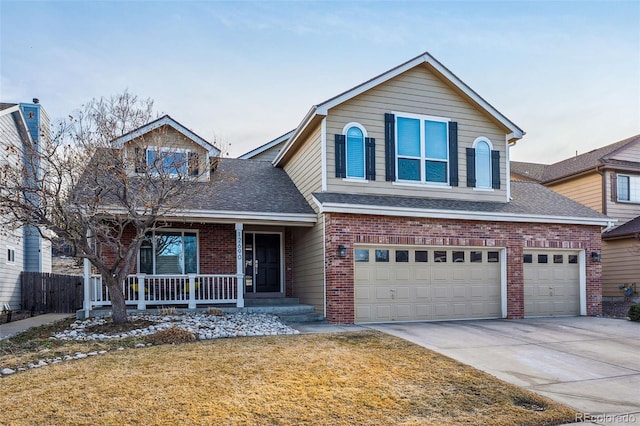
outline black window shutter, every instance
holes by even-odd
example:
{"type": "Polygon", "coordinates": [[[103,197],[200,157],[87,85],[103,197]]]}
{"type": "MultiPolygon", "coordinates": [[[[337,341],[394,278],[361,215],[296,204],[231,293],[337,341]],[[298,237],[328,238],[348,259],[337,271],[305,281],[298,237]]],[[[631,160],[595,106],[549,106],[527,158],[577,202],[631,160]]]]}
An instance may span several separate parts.
{"type": "Polygon", "coordinates": [[[365,155],[366,175],[366,179],[371,180],[375,180],[375,138],[368,138],[368,136],[365,140],[365,155]]]}
{"type": "Polygon", "coordinates": [[[476,187],[476,178],[475,155],[475,148],[466,148],[466,152],[467,174],[467,187],[476,187]]]}
{"type": "Polygon", "coordinates": [[[394,181],[396,173],[395,168],[395,115],[390,113],[385,113],[385,167],[386,181],[394,181]]]}
{"type": "Polygon", "coordinates": [[[458,122],[449,122],[449,180],[451,186],[459,186],[458,169],[458,122]]]}
{"type": "Polygon", "coordinates": [[[188,155],[188,166],[189,174],[192,176],[198,176],[199,174],[199,157],[198,153],[194,152],[189,152],[188,155]]]}
{"type": "Polygon", "coordinates": [[[346,178],[346,139],[345,135],[339,134],[335,134],[335,176],[338,178],[346,178]]]}
{"type": "Polygon", "coordinates": [[[145,159],[143,155],[144,151],[146,151],[139,147],[135,147],[134,152],[134,161],[135,173],[140,173],[144,172],[144,163],[145,159]]]}
{"type": "Polygon", "coordinates": [[[492,188],[496,189],[500,189],[500,152],[492,149],[491,154],[492,180],[492,188]]]}
{"type": "Polygon", "coordinates": [[[611,201],[616,202],[618,201],[617,188],[617,175],[614,171],[610,173],[611,187],[611,201]]]}

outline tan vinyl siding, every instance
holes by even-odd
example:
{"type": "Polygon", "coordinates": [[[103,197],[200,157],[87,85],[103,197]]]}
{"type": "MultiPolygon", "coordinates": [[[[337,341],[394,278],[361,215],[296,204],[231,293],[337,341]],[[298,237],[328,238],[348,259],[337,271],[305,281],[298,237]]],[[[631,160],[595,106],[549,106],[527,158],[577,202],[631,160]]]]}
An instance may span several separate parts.
{"type": "Polygon", "coordinates": [[[202,176],[202,180],[206,178],[206,171],[208,167],[208,152],[204,148],[171,127],[167,126],[159,128],[129,142],[125,147],[127,158],[131,160],[127,162],[129,173],[134,173],[134,164],[135,152],[134,148],[137,147],[145,149],[151,147],[187,150],[198,153],[199,157],[199,169],[202,176]]]}
{"type": "Polygon", "coordinates": [[[327,119],[327,188],[329,192],[348,192],[355,193],[437,197],[453,199],[465,199],[506,202],[506,130],[492,120],[483,112],[475,107],[459,93],[434,74],[425,66],[418,66],[330,110],[327,119]],[[385,181],[385,159],[384,114],[391,112],[418,114],[445,118],[458,122],[458,149],[459,187],[449,188],[400,186],[385,181]],[[376,138],[376,180],[368,182],[351,182],[335,177],[335,152],[334,135],[342,133],[345,125],[350,122],[357,122],[366,128],[368,136],[376,138]],[[466,187],[466,147],[472,147],[474,140],[482,135],[490,140],[494,150],[500,150],[501,190],[479,191],[466,187]]]}
{"type": "Polygon", "coordinates": [[[301,303],[313,305],[317,313],[324,314],[324,238],[323,234],[324,224],[324,215],[319,215],[317,223],[311,228],[293,228],[293,279],[294,295],[299,298],[301,303]]]}
{"type": "Polygon", "coordinates": [[[251,157],[252,160],[268,161],[272,162],[280,151],[283,146],[285,142],[282,142],[262,152],[251,157]]]}
{"type": "Polygon", "coordinates": [[[623,296],[622,291],[617,287],[621,284],[636,283],[637,288],[640,289],[640,262],[637,261],[640,256],[640,241],[631,238],[622,240],[603,241],[602,250],[602,278],[603,296],[623,296]]]}
{"type": "MultiPolygon", "coordinates": [[[[636,203],[613,201],[611,197],[611,172],[605,172],[606,181],[605,185],[606,191],[607,214],[609,217],[619,220],[614,226],[618,226],[640,215],[640,204],[636,203]]],[[[633,175],[628,173],[622,173],[628,175],[633,175]]]]}
{"type": "Polygon", "coordinates": [[[599,212],[603,212],[602,207],[602,176],[596,172],[556,184],[548,185],[549,188],[556,192],[599,212]]]}
{"type": "Polygon", "coordinates": [[[322,190],[322,154],[321,131],[321,126],[319,125],[311,131],[305,141],[298,141],[300,147],[286,164],[284,169],[298,189],[314,209],[317,209],[311,195],[314,192],[318,192],[322,190]]]}

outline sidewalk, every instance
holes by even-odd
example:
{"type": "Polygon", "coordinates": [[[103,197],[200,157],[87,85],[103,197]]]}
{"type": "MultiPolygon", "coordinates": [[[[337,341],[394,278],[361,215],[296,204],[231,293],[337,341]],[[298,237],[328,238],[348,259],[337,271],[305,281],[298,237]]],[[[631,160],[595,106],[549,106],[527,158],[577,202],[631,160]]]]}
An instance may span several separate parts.
{"type": "Polygon", "coordinates": [[[34,327],[52,323],[59,320],[74,316],[74,314],[64,313],[62,314],[54,313],[45,314],[0,325],[0,340],[8,338],[34,327]]]}

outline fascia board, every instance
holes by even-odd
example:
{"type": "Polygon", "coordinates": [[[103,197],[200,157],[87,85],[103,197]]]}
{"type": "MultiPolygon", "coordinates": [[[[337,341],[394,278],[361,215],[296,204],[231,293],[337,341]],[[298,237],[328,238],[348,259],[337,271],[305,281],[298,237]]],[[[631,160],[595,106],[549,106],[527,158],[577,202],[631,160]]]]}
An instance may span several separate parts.
{"type": "Polygon", "coordinates": [[[607,226],[614,220],[608,218],[604,219],[558,216],[516,214],[485,212],[467,212],[455,210],[446,210],[402,208],[383,206],[365,206],[352,204],[332,203],[321,203],[313,196],[314,201],[318,206],[321,213],[338,213],[361,214],[391,216],[413,217],[447,219],[483,221],[516,222],[574,224],[586,225],[607,226]]]}

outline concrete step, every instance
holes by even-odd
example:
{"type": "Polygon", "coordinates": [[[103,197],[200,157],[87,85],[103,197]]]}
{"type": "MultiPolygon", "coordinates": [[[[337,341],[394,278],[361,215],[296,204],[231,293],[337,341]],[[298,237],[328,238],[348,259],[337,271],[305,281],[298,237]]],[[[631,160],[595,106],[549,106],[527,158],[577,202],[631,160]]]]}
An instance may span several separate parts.
{"type": "Polygon", "coordinates": [[[288,297],[288,298],[281,297],[279,298],[244,298],[245,307],[269,306],[290,305],[299,305],[299,299],[297,298],[288,297]]]}
{"type": "Polygon", "coordinates": [[[296,305],[263,306],[251,306],[243,308],[244,312],[257,313],[270,314],[278,316],[280,315],[284,315],[305,314],[314,312],[314,306],[309,305],[294,304],[296,305]]]}
{"type": "Polygon", "coordinates": [[[299,323],[320,322],[324,320],[324,315],[313,312],[302,314],[278,315],[278,317],[282,322],[286,324],[299,323]]]}

